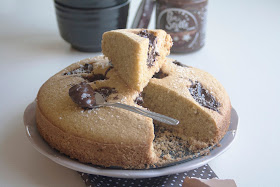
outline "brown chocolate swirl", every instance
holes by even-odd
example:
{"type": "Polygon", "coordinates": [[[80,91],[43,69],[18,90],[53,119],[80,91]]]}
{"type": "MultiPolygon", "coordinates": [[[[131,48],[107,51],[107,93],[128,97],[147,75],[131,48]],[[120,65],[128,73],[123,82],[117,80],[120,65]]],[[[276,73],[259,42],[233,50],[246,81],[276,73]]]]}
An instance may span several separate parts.
{"type": "Polygon", "coordinates": [[[154,34],[148,32],[148,30],[142,30],[137,34],[140,36],[144,38],[148,38],[149,40],[148,54],[146,55],[148,55],[147,60],[147,66],[149,67],[154,66],[156,59],[157,56],[160,56],[159,52],[157,50],[157,46],[156,48],[157,42],[157,37],[153,35],[154,34]]]}
{"type": "Polygon", "coordinates": [[[162,79],[168,76],[168,74],[163,72],[160,68],[159,72],[155,73],[152,78],[161,79],[162,79]]]}
{"type": "Polygon", "coordinates": [[[197,102],[202,106],[218,112],[219,112],[219,108],[221,104],[217,101],[215,97],[211,94],[209,90],[206,89],[202,86],[200,82],[196,81],[193,84],[193,80],[192,82],[191,80],[192,84],[189,89],[189,91],[192,96],[195,100],[197,102]]]}

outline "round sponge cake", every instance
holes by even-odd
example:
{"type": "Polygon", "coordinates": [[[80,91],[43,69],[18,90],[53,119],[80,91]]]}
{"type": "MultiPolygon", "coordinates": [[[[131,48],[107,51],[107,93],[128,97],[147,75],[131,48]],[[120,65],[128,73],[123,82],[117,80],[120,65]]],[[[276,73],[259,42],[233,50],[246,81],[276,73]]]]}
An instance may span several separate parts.
{"type": "Polygon", "coordinates": [[[209,146],[217,144],[225,134],[229,124],[231,107],[229,97],[220,83],[208,73],[192,67],[186,67],[170,58],[153,77],[141,93],[127,86],[106,57],[100,56],[80,61],[73,64],[51,77],[40,89],[37,96],[36,120],[38,129],[41,135],[52,147],[69,156],[82,162],[108,167],[115,166],[126,168],[141,169],[156,165],[161,166],[186,158],[184,152],[189,151],[196,152],[209,146]],[[159,123],[149,118],[122,109],[111,107],[103,107],[92,109],[83,109],[72,101],[69,95],[69,89],[73,86],[82,82],[86,82],[97,92],[101,93],[110,102],[118,102],[142,108],[145,107],[151,110],[180,120],[180,125],[172,126],[159,123]]]}

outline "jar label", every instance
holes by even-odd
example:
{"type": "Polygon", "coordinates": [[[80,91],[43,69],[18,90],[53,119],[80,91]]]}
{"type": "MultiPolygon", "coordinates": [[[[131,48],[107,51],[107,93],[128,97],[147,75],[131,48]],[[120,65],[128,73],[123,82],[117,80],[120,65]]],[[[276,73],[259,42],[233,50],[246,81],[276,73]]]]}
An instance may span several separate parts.
{"type": "Polygon", "coordinates": [[[199,35],[198,28],[198,22],[195,16],[190,12],[186,10],[178,8],[167,8],[162,11],[158,14],[157,21],[157,28],[163,29],[167,31],[172,37],[175,43],[176,42],[182,41],[187,44],[188,48],[191,48],[196,42],[199,35]]]}

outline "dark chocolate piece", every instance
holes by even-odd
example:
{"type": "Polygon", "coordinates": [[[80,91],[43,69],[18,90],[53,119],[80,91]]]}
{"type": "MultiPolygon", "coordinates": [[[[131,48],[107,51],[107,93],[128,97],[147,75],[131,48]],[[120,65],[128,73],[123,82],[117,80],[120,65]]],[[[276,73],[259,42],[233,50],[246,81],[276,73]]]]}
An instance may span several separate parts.
{"type": "Polygon", "coordinates": [[[221,104],[215,99],[215,98],[207,89],[203,88],[203,87],[200,82],[196,81],[193,83],[194,82],[190,80],[192,83],[192,84],[189,89],[190,93],[195,100],[202,106],[218,112],[219,112],[219,108],[221,104]]]}
{"type": "Polygon", "coordinates": [[[136,104],[142,106],[143,102],[144,104],[143,96],[144,98],[144,93],[140,93],[136,98],[134,101],[136,104]]]}
{"type": "Polygon", "coordinates": [[[80,65],[80,68],[78,68],[69,72],[63,74],[65,75],[69,75],[83,73],[91,73],[93,69],[93,65],[91,64],[86,63],[85,65],[80,65]]]}
{"type": "Polygon", "coordinates": [[[94,91],[99,93],[102,94],[103,98],[104,96],[105,101],[107,101],[107,98],[112,94],[117,93],[117,90],[115,88],[107,87],[102,87],[100,88],[94,90],[94,91]]]}
{"type": "Polygon", "coordinates": [[[109,78],[106,77],[108,72],[114,67],[110,66],[105,72],[103,76],[103,74],[94,74],[83,76],[82,77],[86,80],[90,82],[92,82],[100,80],[105,80],[109,78]]]}
{"type": "Polygon", "coordinates": [[[118,100],[119,98],[117,94],[113,99],[114,100],[118,100]]]}
{"type": "Polygon", "coordinates": [[[149,40],[148,54],[147,61],[147,66],[150,67],[154,65],[156,60],[156,57],[159,56],[160,56],[159,53],[156,48],[157,41],[157,37],[155,36],[151,33],[150,33],[146,30],[142,30],[137,34],[142,37],[150,39],[149,40]]]}
{"type": "Polygon", "coordinates": [[[178,66],[185,67],[189,68],[190,67],[186,65],[181,63],[182,62],[180,62],[176,60],[171,63],[173,63],[178,66]]]}
{"type": "Polygon", "coordinates": [[[160,69],[160,71],[154,74],[152,78],[160,79],[164,79],[162,78],[169,76],[167,75],[169,74],[165,73],[160,69]]]}
{"type": "Polygon", "coordinates": [[[77,84],[73,86],[69,89],[69,96],[71,97],[72,101],[79,105],[81,107],[85,109],[93,108],[96,104],[95,95],[95,93],[92,87],[88,84],[84,82],[77,84]]]}
{"type": "Polygon", "coordinates": [[[105,75],[104,73],[105,77],[106,77],[108,73],[112,68],[113,70],[113,66],[111,66],[105,71],[105,75]]]}
{"type": "Polygon", "coordinates": [[[93,75],[86,76],[82,76],[84,79],[90,82],[93,82],[99,80],[106,80],[107,79],[105,75],[101,74],[91,74],[93,75]]]}

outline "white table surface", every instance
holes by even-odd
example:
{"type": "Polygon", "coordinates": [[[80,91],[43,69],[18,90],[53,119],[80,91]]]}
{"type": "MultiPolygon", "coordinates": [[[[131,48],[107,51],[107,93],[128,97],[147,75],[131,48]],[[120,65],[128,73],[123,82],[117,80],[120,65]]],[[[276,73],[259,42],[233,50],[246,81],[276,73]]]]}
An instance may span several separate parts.
{"type": "MultiPolygon", "coordinates": [[[[280,52],[280,0],[252,0],[242,1],[216,0],[209,3],[206,46],[198,52],[184,55],[172,55],[170,56],[184,63],[206,70],[211,73],[223,84],[231,98],[232,104],[239,114],[240,122],[236,140],[228,151],[209,163],[212,168],[221,179],[230,178],[235,180],[238,186],[280,186],[279,179],[280,170],[279,149],[280,126],[279,122],[280,90],[280,62],[279,58],[280,52]]],[[[26,137],[22,118],[25,107],[34,100],[41,85],[51,76],[63,68],[78,60],[96,55],[101,53],[82,53],[71,48],[59,35],[55,15],[53,1],[19,0],[1,1],[0,10],[0,67],[1,71],[0,80],[0,186],[85,186],[77,172],[61,166],[49,160],[35,150],[28,141],[26,137]]],[[[138,5],[139,0],[132,0],[128,26],[131,23],[138,5]]],[[[152,21],[150,28],[154,28],[154,18],[152,21]]]]}

